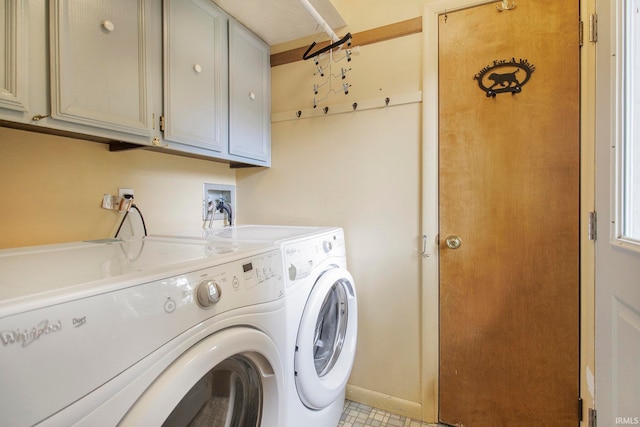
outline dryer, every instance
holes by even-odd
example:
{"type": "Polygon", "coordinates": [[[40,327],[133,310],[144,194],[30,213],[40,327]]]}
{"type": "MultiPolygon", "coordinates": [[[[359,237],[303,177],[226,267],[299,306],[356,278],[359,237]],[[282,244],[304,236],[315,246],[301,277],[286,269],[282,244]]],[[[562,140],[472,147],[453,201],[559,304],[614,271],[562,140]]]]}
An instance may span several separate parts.
{"type": "Polygon", "coordinates": [[[357,303],[355,283],[347,268],[344,232],[341,228],[292,226],[241,225],[216,229],[196,230],[184,233],[176,237],[243,242],[260,241],[274,244],[281,248],[283,255],[283,270],[285,277],[286,319],[286,349],[283,354],[287,388],[286,399],[287,427],[336,427],[342,412],[346,386],[354,361],[357,336],[357,303]]]}
{"type": "Polygon", "coordinates": [[[287,426],[334,427],[339,421],[344,404],[345,391],[355,356],[357,336],[357,299],[354,279],[347,269],[344,235],[342,229],[329,229],[301,238],[286,240],[281,243],[285,273],[285,284],[288,350],[284,356],[285,367],[290,371],[293,367],[293,381],[287,382],[287,426]]]}
{"type": "Polygon", "coordinates": [[[0,354],[3,362],[0,372],[0,411],[6,425],[93,426],[185,425],[200,421],[205,425],[279,426],[284,424],[286,389],[282,356],[287,344],[282,325],[286,320],[281,251],[272,244],[150,238],[137,241],[84,242],[0,251],[0,354]]]}

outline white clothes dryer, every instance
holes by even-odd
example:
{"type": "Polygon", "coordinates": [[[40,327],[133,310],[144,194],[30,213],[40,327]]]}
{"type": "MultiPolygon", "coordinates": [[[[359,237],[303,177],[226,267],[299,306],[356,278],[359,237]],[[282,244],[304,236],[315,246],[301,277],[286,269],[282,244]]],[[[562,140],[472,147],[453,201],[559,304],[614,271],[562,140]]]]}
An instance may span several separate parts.
{"type": "Polygon", "coordinates": [[[166,425],[251,426],[277,427],[284,424],[286,388],[281,354],[287,345],[282,325],[286,320],[281,251],[269,244],[150,238],[137,241],[96,243],[86,242],[7,250],[0,250],[0,334],[2,366],[0,370],[0,409],[3,424],[15,426],[116,426],[166,425]]]}
{"type": "Polygon", "coordinates": [[[285,277],[287,349],[283,354],[287,388],[286,410],[288,427],[334,427],[338,424],[344,404],[345,389],[354,361],[357,336],[357,303],[355,283],[347,268],[345,242],[343,230],[339,228],[286,226],[241,225],[217,229],[198,230],[182,233],[183,238],[202,238],[214,241],[220,239],[240,242],[261,241],[279,245],[283,254],[283,269],[285,277]]]}
{"type": "Polygon", "coordinates": [[[357,303],[355,281],[347,269],[344,235],[342,229],[329,229],[319,234],[283,242],[282,246],[285,275],[288,350],[284,356],[285,367],[294,370],[294,381],[287,382],[287,426],[332,427],[337,425],[343,409],[346,385],[354,362],[357,337],[357,303]]]}

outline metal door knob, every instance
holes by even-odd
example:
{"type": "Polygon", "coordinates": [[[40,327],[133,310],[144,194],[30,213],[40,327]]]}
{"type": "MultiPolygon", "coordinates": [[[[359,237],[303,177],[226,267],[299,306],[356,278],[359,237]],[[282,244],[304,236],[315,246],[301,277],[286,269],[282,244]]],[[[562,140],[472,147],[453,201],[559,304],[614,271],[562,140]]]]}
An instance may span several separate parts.
{"type": "Polygon", "coordinates": [[[452,236],[448,236],[445,240],[445,242],[448,248],[453,249],[457,249],[461,246],[462,242],[462,240],[459,236],[451,235],[452,236]]]}

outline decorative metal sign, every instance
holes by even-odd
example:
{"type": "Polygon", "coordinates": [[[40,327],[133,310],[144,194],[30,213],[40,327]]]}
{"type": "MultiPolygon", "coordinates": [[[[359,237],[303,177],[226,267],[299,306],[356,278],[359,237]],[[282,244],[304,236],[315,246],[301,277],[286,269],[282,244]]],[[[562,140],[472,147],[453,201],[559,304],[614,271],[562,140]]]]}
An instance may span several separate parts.
{"type": "Polygon", "coordinates": [[[526,59],[517,60],[514,57],[510,60],[494,60],[492,64],[485,67],[478,73],[473,78],[478,81],[479,87],[485,92],[487,97],[494,97],[500,93],[510,93],[513,95],[522,91],[522,87],[528,82],[535,69],[534,65],[529,63],[526,59]]]}

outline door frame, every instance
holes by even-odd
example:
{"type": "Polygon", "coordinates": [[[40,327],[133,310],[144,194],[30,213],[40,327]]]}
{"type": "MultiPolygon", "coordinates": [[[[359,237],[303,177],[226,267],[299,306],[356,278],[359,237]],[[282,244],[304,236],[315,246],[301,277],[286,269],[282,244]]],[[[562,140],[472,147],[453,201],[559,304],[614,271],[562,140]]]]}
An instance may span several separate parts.
{"type": "MultiPolygon", "coordinates": [[[[439,275],[438,156],[438,16],[443,13],[498,2],[497,0],[425,0],[423,16],[423,120],[421,229],[422,237],[421,364],[422,420],[433,423],[439,420],[439,346],[439,275]]],[[[583,400],[583,425],[587,422],[587,409],[593,407],[595,360],[595,343],[594,339],[595,321],[595,243],[588,239],[588,213],[595,210],[595,43],[589,42],[588,29],[589,15],[595,11],[595,0],[580,0],[580,21],[585,23],[585,40],[580,53],[581,93],[580,114],[580,288],[580,396],[583,400]]]]}

